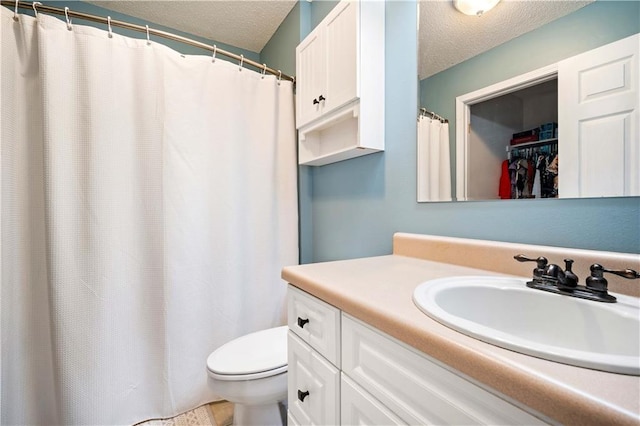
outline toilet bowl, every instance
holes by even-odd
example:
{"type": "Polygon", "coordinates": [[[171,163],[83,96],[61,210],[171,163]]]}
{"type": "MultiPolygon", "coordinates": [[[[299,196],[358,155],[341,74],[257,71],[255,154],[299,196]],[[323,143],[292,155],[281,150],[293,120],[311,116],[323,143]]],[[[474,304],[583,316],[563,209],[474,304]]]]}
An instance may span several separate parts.
{"type": "Polygon", "coordinates": [[[230,341],[210,354],[206,361],[209,378],[209,384],[217,395],[235,404],[234,409],[234,425],[282,425],[286,423],[287,375],[287,325],[249,334],[230,341]]]}

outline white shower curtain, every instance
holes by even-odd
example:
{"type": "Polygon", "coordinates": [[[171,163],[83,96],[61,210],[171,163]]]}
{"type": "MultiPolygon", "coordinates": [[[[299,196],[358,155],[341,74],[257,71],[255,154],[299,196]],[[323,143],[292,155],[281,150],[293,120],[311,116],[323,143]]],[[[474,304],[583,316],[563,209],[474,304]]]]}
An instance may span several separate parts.
{"type": "Polygon", "coordinates": [[[285,284],[280,278],[281,267],[298,261],[296,166],[292,84],[229,63],[206,56],[184,56],[160,44],[113,35],[98,29],[73,25],[70,31],[64,21],[40,13],[37,19],[21,15],[15,23],[12,11],[2,7],[1,230],[1,425],[131,424],[150,418],[171,416],[217,398],[207,387],[206,358],[213,349],[242,334],[284,323],[285,284]]]}
{"type": "Polygon", "coordinates": [[[451,173],[449,143],[449,125],[438,120],[423,116],[418,117],[417,132],[417,201],[421,202],[440,201],[451,201],[451,173]]]}

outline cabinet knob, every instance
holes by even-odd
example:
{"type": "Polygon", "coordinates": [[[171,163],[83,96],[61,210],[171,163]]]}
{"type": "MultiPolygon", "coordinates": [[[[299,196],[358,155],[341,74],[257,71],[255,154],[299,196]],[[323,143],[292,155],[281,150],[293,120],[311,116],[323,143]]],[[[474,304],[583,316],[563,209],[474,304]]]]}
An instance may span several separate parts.
{"type": "Polygon", "coordinates": [[[318,99],[313,99],[313,105],[319,104],[320,103],[318,99]]]}
{"type": "Polygon", "coordinates": [[[327,99],[322,95],[320,95],[318,99],[319,101],[323,101],[327,99]]]}
{"type": "Polygon", "coordinates": [[[300,328],[304,328],[304,327],[308,322],[309,324],[309,319],[303,319],[299,317],[297,319],[297,323],[300,328]]]}
{"type": "Polygon", "coordinates": [[[309,391],[302,392],[301,390],[298,390],[298,399],[302,402],[304,402],[304,400],[308,395],[309,397],[309,391]]]}

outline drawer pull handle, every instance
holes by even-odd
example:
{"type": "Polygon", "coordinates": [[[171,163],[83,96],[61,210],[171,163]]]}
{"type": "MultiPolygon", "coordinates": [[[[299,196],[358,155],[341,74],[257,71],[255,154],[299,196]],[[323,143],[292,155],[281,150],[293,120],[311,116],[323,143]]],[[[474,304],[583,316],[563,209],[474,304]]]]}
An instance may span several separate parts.
{"type": "Polygon", "coordinates": [[[299,317],[297,319],[297,323],[300,328],[304,328],[304,327],[308,322],[309,324],[309,319],[303,319],[299,317]]]}
{"type": "Polygon", "coordinates": [[[298,390],[298,399],[302,402],[303,402],[305,398],[309,395],[309,391],[302,392],[301,390],[298,390]]]}

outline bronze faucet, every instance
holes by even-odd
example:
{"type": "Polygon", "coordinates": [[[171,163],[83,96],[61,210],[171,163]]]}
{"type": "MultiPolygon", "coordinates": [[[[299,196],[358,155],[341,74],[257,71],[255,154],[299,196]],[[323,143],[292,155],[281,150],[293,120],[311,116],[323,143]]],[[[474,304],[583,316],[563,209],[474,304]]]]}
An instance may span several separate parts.
{"type": "Polygon", "coordinates": [[[564,295],[603,302],[616,303],[616,298],[608,293],[608,283],[604,276],[605,272],[614,274],[629,279],[636,279],[640,278],[640,274],[636,271],[631,269],[615,270],[605,269],[601,264],[594,264],[590,266],[591,274],[586,280],[586,286],[578,285],[579,278],[572,272],[572,265],[574,261],[571,259],[564,259],[565,265],[565,270],[555,264],[549,264],[546,257],[530,258],[522,254],[518,254],[513,258],[520,262],[526,262],[531,261],[537,264],[533,271],[533,280],[526,283],[528,287],[564,295]]]}

